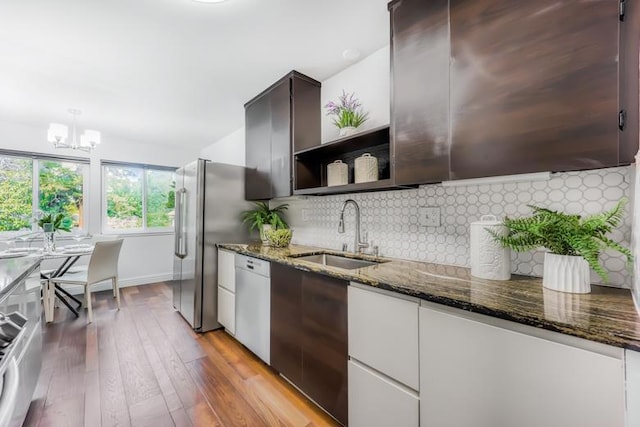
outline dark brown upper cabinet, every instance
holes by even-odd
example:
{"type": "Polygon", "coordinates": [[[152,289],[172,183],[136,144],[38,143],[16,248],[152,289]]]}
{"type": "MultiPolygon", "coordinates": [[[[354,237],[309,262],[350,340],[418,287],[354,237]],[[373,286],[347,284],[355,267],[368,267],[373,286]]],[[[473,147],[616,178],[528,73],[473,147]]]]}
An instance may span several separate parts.
{"type": "Polygon", "coordinates": [[[561,171],[599,168],[618,165],[618,111],[618,67],[619,5],[617,1],[547,0],[528,1],[522,0],[451,0],[450,20],[451,24],[451,178],[456,179],[545,171],[561,171]]]}
{"type": "Polygon", "coordinates": [[[263,200],[290,196],[292,192],[292,152],[320,145],[321,137],[320,82],[297,72],[292,71],[246,104],[245,109],[246,143],[246,171],[245,196],[247,200],[263,200]]]}
{"type": "Polygon", "coordinates": [[[609,167],[631,163],[638,147],[640,19],[640,6],[636,1],[598,0],[594,1],[570,0],[560,2],[553,0],[528,1],[522,0],[397,0],[390,3],[392,62],[392,112],[391,129],[395,185],[428,183],[450,179],[461,179],[544,171],[564,171],[609,167]]]}
{"type": "Polygon", "coordinates": [[[391,109],[392,171],[396,185],[409,185],[443,181],[449,178],[449,17],[448,0],[400,0],[389,4],[391,23],[391,62],[392,66],[391,109]]]}

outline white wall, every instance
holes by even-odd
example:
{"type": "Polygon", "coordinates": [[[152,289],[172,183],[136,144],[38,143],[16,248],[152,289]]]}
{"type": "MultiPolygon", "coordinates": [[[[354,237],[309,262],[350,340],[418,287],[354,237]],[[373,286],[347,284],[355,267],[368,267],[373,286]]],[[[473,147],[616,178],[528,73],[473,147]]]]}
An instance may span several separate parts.
{"type": "MultiPolygon", "coordinates": [[[[174,166],[180,166],[198,157],[197,150],[143,144],[103,135],[102,144],[90,154],[68,150],[55,150],[46,138],[47,123],[43,123],[42,128],[9,122],[0,121],[0,149],[16,150],[90,158],[90,170],[89,189],[88,218],[89,234],[101,234],[101,176],[100,159],[174,166]]],[[[156,282],[171,279],[173,270],[173,233],[166,233],[162,235],[141,235],[125,236],[119,267],[121,285],[125,286],[156,282]]]]}
{"type": "MultiPolygon", "coordinates": [[[[337,74],[323,81],[321,93],[322,117],[322,142],[328,142],[338,137],[338,129],[332,124],[331,118],[325,115],[324,105],[331,100],[336,100],[342,93],[343,88],[346,92],[355,92],[362,103],[365,110],[369,112],[369,120],[360,128],[364,130],[383,125],[389,124],[390,118],[390,49],[387,45],[337,74]]],[[[217,162],[245,166],[245,135],[244,126],[203,149],[200,154],[201,157],[217,162]]]]}
{"type": "Polygon", "coordinates": [[[200,157],[211,160],[215,162],[241,166],[245,166],[245,129],[243,127],[230,134],[203,149],[200,154],[200,157]]]}
{"type": "Polygon", "coordinates": [[[354,92],[361,102],[364,110],[369,112],[369,120],[363,124],[360,130],[364,130],[389,124],[390,120],[390,49],[387,45],[337,74],[322,82],[321,98],[322,104],[322,142],[327,142],[338,138],[338,130],[332,122],[331,118],[325,114],[324,106],[330,101],[337,101],[343,90],[348,93],[354,92]]]}

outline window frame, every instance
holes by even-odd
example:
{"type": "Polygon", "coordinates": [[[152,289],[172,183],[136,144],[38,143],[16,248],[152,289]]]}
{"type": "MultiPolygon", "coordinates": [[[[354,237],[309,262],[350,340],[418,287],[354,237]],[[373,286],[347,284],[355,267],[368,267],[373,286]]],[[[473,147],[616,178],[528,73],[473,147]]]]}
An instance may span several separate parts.
{"type": "MultiPolygon", "coordinates": [[[[10,157],[20,159],[30,160],[32,169],[31,185],[32,189],[32,197],[31,206],[32,218],[40,208],[40,161],[47,161],[65,163],[75,163],[82,166],[82,186],[83,208],[82,222],[84,226],[80,229],[87,234],[89,231],[90,207],[89,199],[90,175],[90,159],[83,157],[61,156],[39,153],[0,149],[0,157],[10,157]]],[[[12,230],[8,231],[0,231],[0,237],[9,237],[21,234],[21,230],[12,230]]],[[[38,225],[34,222],[31,226],[31,232],[39,232],[38,225]]]]}
{"type": "Polygon", "coordinates": [[[101,160],[100,164],[101,184],[101,233],[107,235],[147,235],[172,234],[176,231],[173,226],[165,227],[147,227],[147,170],[166,171],[176,173],[177,167],[124,162],[105,160],[101,160]],[[107,167],[117,167],[137,169],[142,170],[142,227],[126,229],[116,229],[108,227],[107,222],[107,208],[108,204],[107,197],[107,183],[105,171],[107,167]]]}

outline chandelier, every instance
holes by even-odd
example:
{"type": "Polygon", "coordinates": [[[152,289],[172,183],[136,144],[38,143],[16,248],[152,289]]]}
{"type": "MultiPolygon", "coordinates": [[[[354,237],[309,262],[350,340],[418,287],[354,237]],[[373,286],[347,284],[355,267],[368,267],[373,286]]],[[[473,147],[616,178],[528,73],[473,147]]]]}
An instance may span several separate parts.
{"type": "Polygon", "coordinates": [[[68,138],[69,136],[69,130],[67,125],[56,123],[50,123],[48,131],[48,141],[53,144],[55,148],[67,148],[89,152],[97,146],[101,141],[101,135],[99,131],[91,130],[85,130],[78,139],[76,127],[77,117],[82,114],[81,110],[75,109],[69,109],[68,111],[73,117],[72,132],[70,141],[68,138]]]}

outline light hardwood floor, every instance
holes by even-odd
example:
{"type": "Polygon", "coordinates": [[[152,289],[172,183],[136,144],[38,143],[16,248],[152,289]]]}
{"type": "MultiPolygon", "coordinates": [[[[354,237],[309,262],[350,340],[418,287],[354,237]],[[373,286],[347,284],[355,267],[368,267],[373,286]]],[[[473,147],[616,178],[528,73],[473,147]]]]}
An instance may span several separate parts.
{"type": "Polygon", "coordinates": [[[204,334],[195,334],[171,306],[171,289],[166,283],[122,288],[122,310],[117,311],[110,290],[94,294],[94,323],[87,325],[85,315],[77,319],[64,307],[56,309],[55,322],[45,326],[44,363],[39,383],[24,426],[58,427],[73,426],[98,427],[123,426],[252,426],[333,426],[337,424],[245,348],[223,331],[215,331],[204,334]]]}

